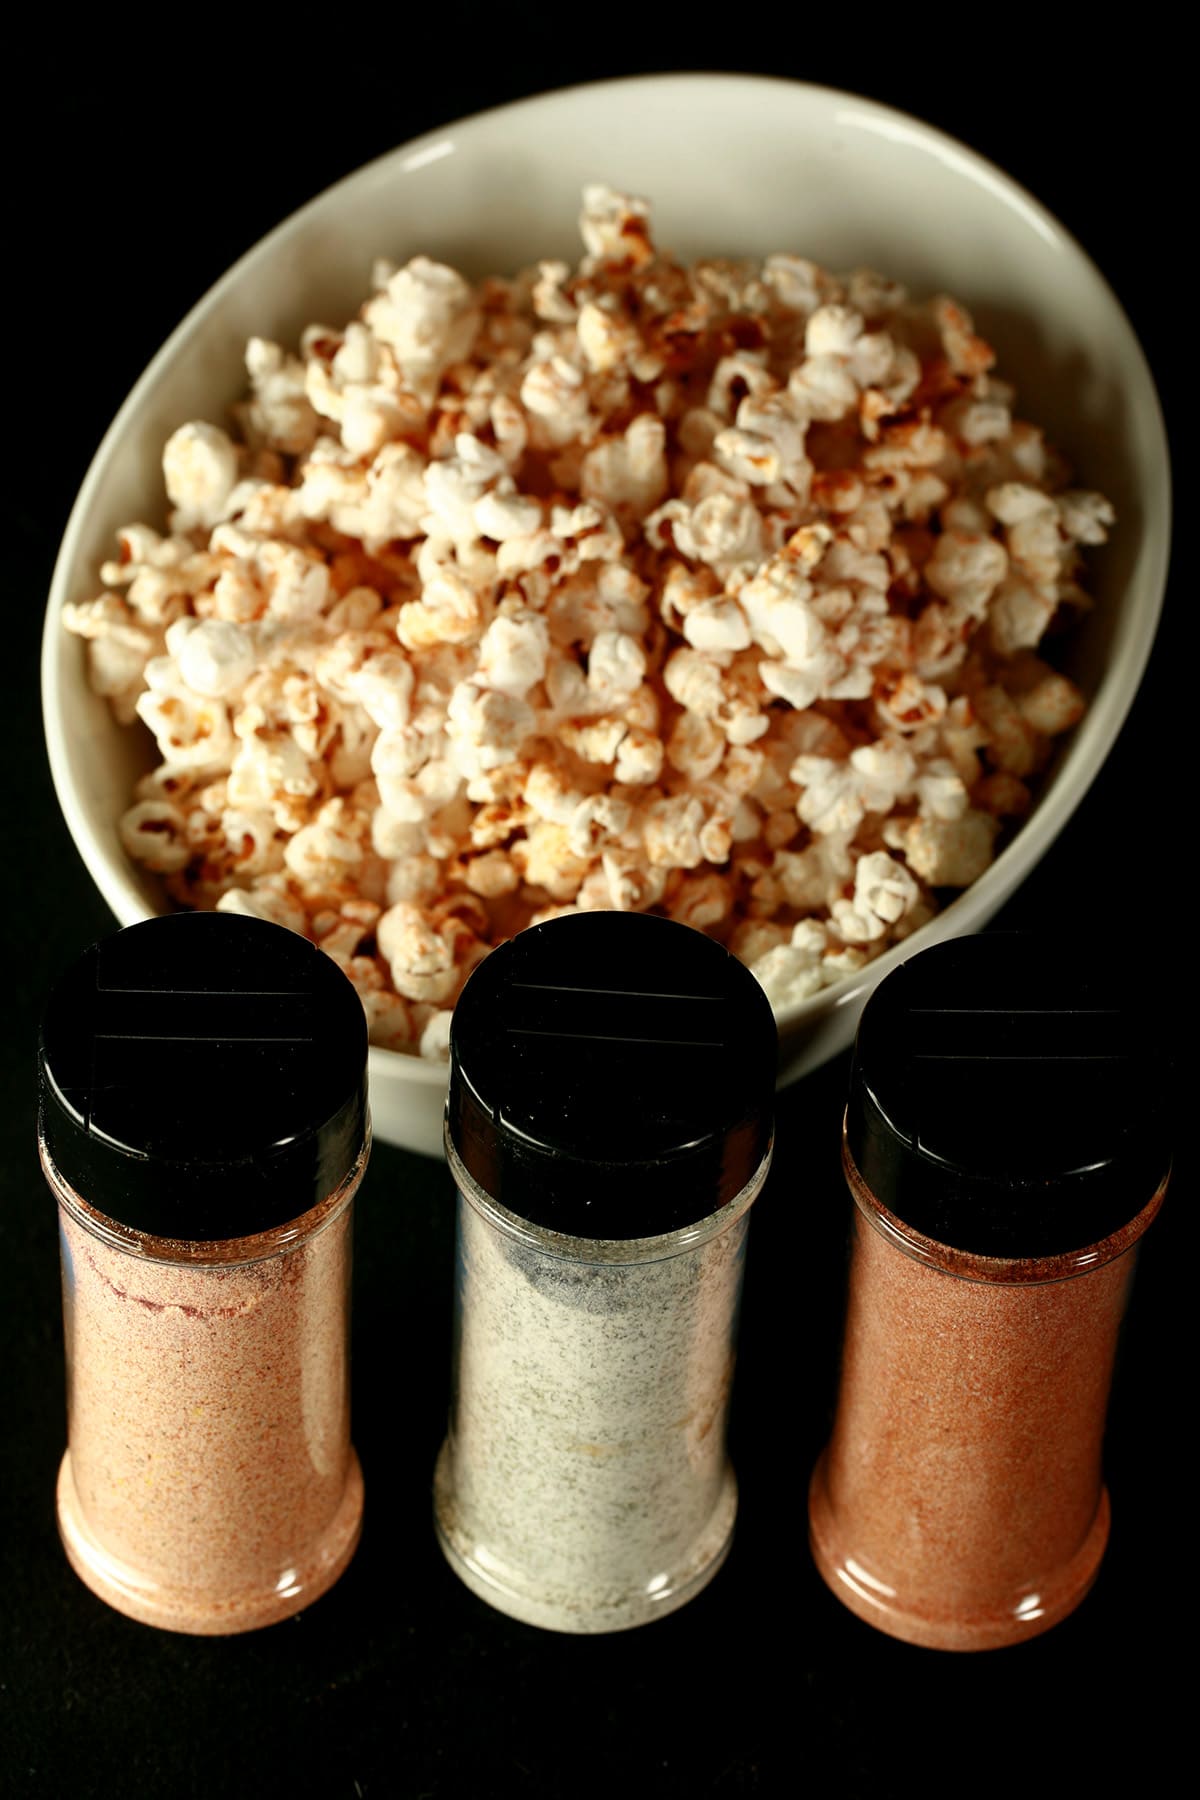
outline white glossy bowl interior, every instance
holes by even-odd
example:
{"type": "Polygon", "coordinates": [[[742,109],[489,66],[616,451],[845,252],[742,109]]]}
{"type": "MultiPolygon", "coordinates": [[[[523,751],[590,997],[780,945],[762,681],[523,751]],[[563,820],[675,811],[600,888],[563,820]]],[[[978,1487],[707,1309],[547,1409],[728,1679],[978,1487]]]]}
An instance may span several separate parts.
{"type": "MultiPolygon", "coordinates": [[[[685,257],[792,250],[836,269],[866,263],[906,281],[916,293],[946,290],[967,303],[1018,389],[1019,405],[1073,461],[1078,479],[1114,500],[1120,528],[1089,564],[1098,607],[1070,650],[1070,670],[1091,695],[1089,712],[1057,761],[1031,818],[987,873],[930,926],[847,982],[781,1014],[782,1080],[793,1080],[847,1045],[867,993],[895,963],[921,945],[981,927],[1041,857],[1086,790],[1117,734],[1145,667],[1162,602],[1169,535],[1169,465],[1161,417],[1145,359],[1121,308],[1093,264],[1039,203],[987,162],[930,127],[878,104],[813,86],[746,76],[685,75],[635,78],[561,91],[479,115],[403,146],[344,180],[287,220],[237,263],[188,315],[140,378],[100,446],[72,512],[52,582],[43,650],[44,715],[52,773],[69,829],[97,885],[123,925],[163,909],[155,879],[128,863],[115,832],[136,775],[154,761],[147,735],[118,727],[87,685],[82,645],[60,629],[61,607],[98,591],[98,568],[123,522],[163,518],[160,449],[177,424],[194,417],[218,419],[243,389],[243,344],[254,333],[293,343],[308,322],[343,323],[365,298],[373,257],[430,253],[477,277],[553,255],[577,259],[580,188],[597,179],[651,198],[657,241],[685,257]]],[[[439,1154],[445,1070],[393,1052],[372,1050],[370,1077],[375,1129],[385,1140],[439,1154]]]]}

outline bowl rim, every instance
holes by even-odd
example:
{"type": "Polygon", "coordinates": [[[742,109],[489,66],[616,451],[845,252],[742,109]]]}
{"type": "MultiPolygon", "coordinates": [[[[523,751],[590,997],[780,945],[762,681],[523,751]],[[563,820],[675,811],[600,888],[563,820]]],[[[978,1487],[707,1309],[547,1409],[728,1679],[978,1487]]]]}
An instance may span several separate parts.
{"type": "MultiPolygon", "coordinates": [[[[79,545],[97,488],[127,427],[178,352],[252,264],[271,255],[347,188],[369,183],[386,164],[416,167],[454,134],[477,135],[499,119],[538,112],[583,93],[620,102],[632,87],[682,91],[770,89],[806,102],[853,108],[860,124],[934,154],[1016,212],[1094,284],[1126,346],[1131,386],[1148,417],[1154,464],[1144,494],[1147,562],[1139,590],[1143,623],[1137,640],[1127,648],[1120,689],[1107,694],[1102,719],[1092,722],[1090,763],[1061,777],[983,874],[931,920],[858,970],[799,1002],[774,1008],[781,1035],[857,1002],[897,964],[927,946],[959,933],[958,907],[965,904],[976,914],[999,889],[999,907],[1059,835],[1107,759],[1132,705],[1152,651],[1164,604],[1172,526],[1170,455],[1161,404],[1149,362],[1118,295],[1086,250],[1037,197],[991,160],[940,128],[889,104],[849,90],[780,76],[723,71],[680,71],[632,74],[546,89],[449,121],[379,154],[325,187],[248,246],[184,314],[137,378],[96,447],[67,519],[49,586],[40,657],[43,729],[55,793],[74,844],[102,896],[123,926],[149,916],[131,878],[111,862],[83,808],[70,775],[61,718],[62,614],[79,545]]],[[[374,1074],[405,1068],[421,1082],[445,1084],[447,1065],[373,1045],[369,1056],[374,1074]]]]}

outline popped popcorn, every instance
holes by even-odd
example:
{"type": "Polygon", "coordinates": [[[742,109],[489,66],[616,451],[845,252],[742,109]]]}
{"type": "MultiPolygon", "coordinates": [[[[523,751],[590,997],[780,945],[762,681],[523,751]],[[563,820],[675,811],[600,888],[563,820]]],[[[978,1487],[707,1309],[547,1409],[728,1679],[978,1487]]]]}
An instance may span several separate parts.
{"type": "Polygon", "coordinates": [[[305,330],[297,350],[254,337],[246,348],[249,391],[226,423],[185,420],[164,446],[165,533],[139,522],[123,528],[97,594],[66,608],[65,625],[87,642],[91,684],[125,724],[138,719],[155,735],[162,764],[137,783],[120,841],[179,904],[248,913],[305,933],[343,968],[362,999],[373,1043],[443,1061],[456,994],[488,947],[529,923],[583,908],[654,909],[718,936],[753,968],[777,1008],[817,994],[916,930],[981,873],[1030,808],[1053,740],[1082,716],[1083,695],[1037,652],[1047,632],[1086,612],[1081,548],[1103,544],[1115,517],[1107,499],[1081,488],[1016,404],[965,309],[943,294],[922,302],[870,268],[836,274],[794,253],[682,265],[654,245],[648,203],[597,184],[583,193],[583,257],[473,284],[428,256],[378,264],[358,318],[305,330]]]}

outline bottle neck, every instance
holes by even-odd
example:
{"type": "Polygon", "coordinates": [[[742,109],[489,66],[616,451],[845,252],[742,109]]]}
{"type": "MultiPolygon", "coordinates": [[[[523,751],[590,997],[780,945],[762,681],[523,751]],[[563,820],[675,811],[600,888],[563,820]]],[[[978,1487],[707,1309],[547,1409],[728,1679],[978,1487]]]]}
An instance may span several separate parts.
{"type": "Polygon", "coordinates": [[[895,1249],[923,1264],[965,1280],[1003,1285],[1034,1285],[1082,1277],[1126,1254],[1134,1247],[1161,1208],[1169,1180],[1169,1171],[1151,1196],[1127,1224],[1098,1242],[1071,1251],[1029,1258],[997,1257],[962,1251],[917,1232],[887,1208],[866,1183],[855,1162],[843,1128],[842,1163],[848,1185],[859,1213],[895,1249]]]}

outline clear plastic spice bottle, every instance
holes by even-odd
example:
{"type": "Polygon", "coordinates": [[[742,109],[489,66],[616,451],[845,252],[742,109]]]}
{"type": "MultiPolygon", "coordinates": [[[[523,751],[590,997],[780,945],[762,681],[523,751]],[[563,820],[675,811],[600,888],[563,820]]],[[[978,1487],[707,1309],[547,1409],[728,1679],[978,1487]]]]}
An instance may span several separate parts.
{"type": "Polygon", "coordinates": [[[857,1039],[842,1152],[856,1211],[840,1397],[831,1441],[813,1475],[809,1509],[813,1553],[826,1583],[850,1609],[884,1631],[915,1643],[960,1651],[1001,1646],[1044,1632],[1077,1606],[1096,1577],[1111,1519],[1100,1457],[1116,1343],[1141,1236],[1162,1203],[1169,1168],[1165,1084],[1152,1030],[1134,1003],[1113,994],[1110,965],[1082,963],[1060,944],[993,934],[951,941],[912,958],[883,982],[864,1010],[857,1039]]]}
{"type": "Polygon", "coordinates": [[[458,1193],[458,1277],[451,1423],[435,1476],[436,1528],[449,1563],[473,1591],[510,1616],[576,1634],[630,1628],[676,1609],[711,1580],[728,1551],[738,1499],[725,1438],[748,1213],[768,1171],[777,1044],[773,1015],[760,985],[723,947],[689,928],[645,915],[593,912],[547,921],[498,948],[471,977],[454,1013],[446,1141],[458,1193]]]}
{"type": "Polygon", "coordinates": [[[348,1337],[353,1199],[367,1160],[366,1027],[359,997],[331,960],[304,939],[275,925],[225,914],[178,914],[138,924],[90,948],[55,990],[44,1017],[40,1059],[40,1150],[60,1212],[70,1440],[58,1477],[58,1522],[68,1557],[83,1581],[112,1606],[142,1621],[177,1631],[218,1635],[268,1624],[302,1609],[333,1584],[355,1551],[362,1513],[362,1478],[349,1435],[348,1337]]]}

